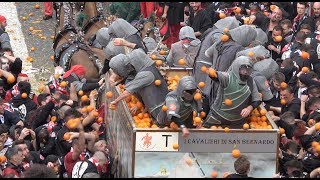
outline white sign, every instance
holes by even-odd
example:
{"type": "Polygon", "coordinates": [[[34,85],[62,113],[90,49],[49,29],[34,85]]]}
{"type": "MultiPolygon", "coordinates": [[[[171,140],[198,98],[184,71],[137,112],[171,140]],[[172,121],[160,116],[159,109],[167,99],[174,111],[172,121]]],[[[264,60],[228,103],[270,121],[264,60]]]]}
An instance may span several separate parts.
{"type": "Polygon", "coordinates": [[[173,144],[178,144],[178,139],[179,133],[177,132],[136,132],[136,151],[177,151],[179,150],[173,149],[173,144]]]}

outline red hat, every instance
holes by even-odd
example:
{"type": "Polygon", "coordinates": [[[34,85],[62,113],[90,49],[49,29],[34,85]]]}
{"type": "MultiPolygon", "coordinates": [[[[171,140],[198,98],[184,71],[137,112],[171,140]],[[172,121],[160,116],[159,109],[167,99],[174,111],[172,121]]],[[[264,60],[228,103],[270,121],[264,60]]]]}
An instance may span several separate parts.
{"type": "Polygon", "coordinates": [[[4,22],[5,20],[6,22],[6,18],[5,17],[0,15],[0,23],[4,22]]]}
{"type": "Polygon", "coordinates": [[[28,77],[28,75],[24,73],[20,73],[19,72],[18,77],[28,77]]]}
{"type": "Polygon", "coordinates": [[[86,74],[86,70],[85,70],[84,66],[80,65],[75,65],[73,66],[72,66],[70,70],[66,72],[63,76],[63,78],[65,78],[69,77],[71,73],[75,73],[77,76],[84,75],[86,74]]]}

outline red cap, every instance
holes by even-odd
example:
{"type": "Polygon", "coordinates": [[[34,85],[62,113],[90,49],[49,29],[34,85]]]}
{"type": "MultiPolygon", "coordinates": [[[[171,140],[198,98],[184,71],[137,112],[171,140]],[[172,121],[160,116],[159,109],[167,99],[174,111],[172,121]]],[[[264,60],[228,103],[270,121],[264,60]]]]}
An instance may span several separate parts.
{"type": "Polygon", "coordinates": [[[20,73],[19,72],[18,77],[28,77],[28,75],[24,73],[20,73]]]}
{"type": "Polygon", "coordinates": [[[6,18],[5,17],[0,15],[0,23],[4,22],[5,20],[6,22],[6,18]]]}
{"type": "Polygon", "coordinates": [[[86,70],[85,70],[84,66],[80,65],[75,65],[73,66],[72,66],[70,70],[66,72],[63,76],[63,78],[65,78],[69,77],[71,73],[75,73],[77,76],[84,75],[86,74],[86,70]]]}

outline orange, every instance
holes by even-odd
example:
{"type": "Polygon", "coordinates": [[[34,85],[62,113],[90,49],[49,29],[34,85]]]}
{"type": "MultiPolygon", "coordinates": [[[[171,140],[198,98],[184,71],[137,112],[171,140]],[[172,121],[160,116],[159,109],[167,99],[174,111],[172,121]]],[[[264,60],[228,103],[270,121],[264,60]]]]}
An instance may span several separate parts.
{"type": "Polygon", "coordinates": [[[224,35],[221,36],[221,41],[223,42],[227,42],[229,40],[229,36],[224,34],[224,35]]]}
{"type": "Polygon", "coordinates": [[[201,93],[196,93],[194,96],[194,100],[198,101],[202,99],[202,97],[201,93]]]}
{"type": "Polygon", "coordinates": [[[254,57],[254,52],[250,51],[249,53],[248,51],[248,56],[252,58],[254,57]]]}
{"type": "Polygon", "coordinates": [[[168,107],[164,105],[162,107],[162,111],[167,111],[168,109],[168,107]]]}
{"type": "MultiPolygon", "coordinates": [[[[136,104],[139,109],[142,109],[143,108],[143,104],[142,103],[138,101],[137,104],[136,104]]],[[[146,114],[148,115],[149,114],[145,113],[146,114]]]]}
{"type": "Polygon", "coordinates": [[[159,54],[162,55],[166,55],[166,51],[162,50],[160,50],[159,54]]]}
{"type": "Polygon", "coordinates": [[[217,129],[217,127],[215,126],[211,126],[210,129],[217,129]]]}
{"type": "Polygon", "coordinates": [[[31,17],[35,15],[33,13],[29,13],[30,18],[31,17]]]}
{"type": "Polygon", "coordinates": [[[308,123],[309,126],[313,126],[315,122],[314,119],[310,119],[309,118],[308,123]]]}
{"type": "Polygon", "coordinates": [[[224,28],[223,32],[225,33],[229,33],[229,29],[228,28],[224,28]]]}
{"type": "Polygon", "coordinates": [[[188,164],[190,167],[193,163],[192,159],[188,158],[185,160],[186,164],[188,164]]]}
{"type": "Polygon", "coordinates": [[[95,111],[91,114],[95,117],[98,117],[99,115],[100,114],[96,111],[95,111]]]}
{"type": "Polygon", "coordinates": [[[112,98],[113,94],[111,91],[108,91],[106,94],[106,98],[112,98]]]}
{"type": "Polygon", "coordinates": [[[274,40],[275,38],[275,42],[281,42],[283,38],[281,37],[283,36],[275,36],[274,40]]]}
{"type": "Polygon", "coordinates": [[[78,90],[78,95],[81,96],[85,95],[84,94],[84,93],[81,89],[79,92],[78,90]]]}
{"type": "Polygon", "coordinates": [[[161,85],[161,80],[155,80],[155,85],[157,86],[161,85]]]}
{"type": "Polygon", "coordinates": [[[231,106],[232,104],[232,100],[231,100],[227,98],[227,100],[226,98],[224,102],[226,106],[231,106]]]}
{"type": "Polygon", "coordinates": [[[81,113],[87,113],[88,112],[87,107],[83,107],[81,110],[81,113]]]}
{"type": "Polygon", "coordinates": [[[67,82],[66,81],[62,81],[60,84],[61,87],[66,87],[67,86],[67,82]]]}
{"type": "Polygon", "coordinates": [[[209,68],[209,76],[213,78],[216,78],[217,76],[216,72],[213,68],[209,68]]]}
{"type": "Polygon", "coordinates": [[[97,120],[98,123],[102,123],[103,122],[103,118],[101,117],[100,116],[97,120]]]}
{"type": "Polygon", "coordinates": [[[71,136],[70,133],[66,132],[63,137],[64,140],[67,141],[69,140],[71,136]]]}
{"type": "Polygon", "coordinates": [[[40,86],[39,84],[38,90],[39,92],[43,92],[45,89],[45,85],[41,84],[40,86]]]}
{"type": "Polygon", "coordinates": [[[280,102],[281,105],[286,105],[286,100],[285,99],[281,99],[280,102]]]}
{"type": "Polygon", "coordinates": [[[200,117],[195,117],[194,119],[194,123],[201,123],[201,121],[202,121],[200,117]]]}
{"type": "Polygon", "coordinates": [[[150,127],[153,128],[160,128],[155,124],[154,124],[150,127]]]}
{"type": "Polygon", "coordinates": [[[13,75],[9,75],[7,78],[7,82],[10,84],[14,83],[15,81],[15,77],[13,75]]]}
{"type": "Polygon", "coordinates": [[[56,116],[52,116],[51,119],[52,122],[56,122],[57,121],[57,117],[56,116]]]}
{"type": "Polygon", "coordinates": [[[27,18],[23,16],[22,19],[22,20],[26,20],[27,18]]]}
{"type": "Polygon", "coordinates": [[[265,109],[261,109],[260,112],[261,116],[265,116],[267,112],[267,110],[265,109]]]}
{"type": "Polygon", "coordinates": [[[176,151],[179,147],[179,145],[177,144],[173,144],[173,149],[176,149],[176,151]]]}
{"type": "Polygon", "coordinates": [[[205,72],[206,74],[207,68],[206,66],[202,66],[201,69],[201,70],[204,74],[205,72]]]}
{"type": "Polygon", "coordinates": [[[212,171],[214,172],[211,172],[211,177],[213,178],[217,178],[218,177],[218,173],[216,171],[212,171]]]}
{"type": "Polygon", "coordinates": [[[315,126],[315,130],[318,131],[320,130],[320,123],[316,123],[315,126]]]}
{"type": "Polygon", "coordinates": [[[225,127],[224,130],[226,133],[230,131],[231,130],[227,127],[225,127]]]}
{"type": "Polygon", "coordinates": [[[270,10],[273,11],[278,7],[275,5],[270,5],[270,10]]]}
{"type": "Polygon", "coordinates": [[[243,126],[244,131],[245,130],[249,129],[250,125],[249,127],[249,124],[245,123],[243,126]]]}
{"type": "Polygon", "coordinates": [[[284,134],[285,132],[286,131],[282,128],[279,128],[279,130],[280,134],[284,134]]]}
{"type": "Polygon", "coordinates": [[[85,108],[87,108],[87,112],[90,112],[95,109],[93,106],[89,105],[85,108]]]}
{"type": "Polygon", "coordinates": [[[229,174],[230,173],[226,172],[223,174],[223,178],[227,178],[225,177],[229,176],[229,174]]]}
{"type": "Polygon", "coordinates": [[[178,130],[179,128],[177,124],[173,122],[170,123],[170,128],[172,128],[174,130],[178,130]]]}
{"type": "Polygon", "coordinates": [[[25,99],[25,97],[26,99],[28,95],[27,94],[27,93],[23,93],[22,92],[21,97],[25,99]]]}
{"type": "Polygon", "coordinates": [[[185,65],[186,63],[184,59],[180,59],[178,62],[179,65],[185,65]]]}
{"type": "Polygon", "coordinates": [[[32,48],[29,50],[34,51],[36,50],[35,47],[30,47],[32,48]]]}
{"type": "Polygon", "coordinates": [[[200,87],[198,88],[202,88],[205,87],[205,83],[203,82],[199,82],[198,86],[200,87]]]}
{"type": "Polygon", "coordinates": [[[143,115],[144,114],[140,113],[137,115],[139,119],[143,119],[143,115]]]}
{"type": "Polygon", "coordinates": [[[156,60],[156,64],[157,66],[161,66],[163,64],[162,60],[156,60]]]}
{"type": "Polygon", "coordinates": [[[301,54],[301,58],[307,60],[305,59],[309,59],[310,56],[308,52],[304,51],[302,51],[301,54]]]}
{"type": "Polygon", "coordinates": [[[35,29],[33,27],[29,27],[29,31],[33,31],[35,29]]]}
{"type": "Polygon", "coordinates": [[[40,7],[39,3],[38,5],[37,3],[35,6],[36,9],[39,9],[40,7]]]}
{"type": "Polygon", "coordinates": [[[319,153],[320,153],[320,145],[317,145],[315,148],[316,152],[319,153]]]}
{"type": "Polygon", "coordinates": [[[308,73],[309,72],[309,68],[307,67],[303,67],[301,71],[304,73],[308,73]]]}
{"type": "Polygon", "coordinates": [[[202,111],[201,113],[200,111],[200,117],[202,118],[206,117],[206,113],[202,111]]]}
{"type": "Polygon", "coordinates": [[[267,117],[265,116],[261,116],[260,120],[261,118],[261,121],[266,122],[267,121],[267,117]]]}
{"type": "Polygon", "coordinates": [[[152,60],[156,60],[157,58],[158,57],[154,54],[152,54],[151,58],[152,60]]]}
{"type": "Polygon", "coordinates": [[[53,61],[54,60],[54,56],[52,56],[54,55],[50,56],[50,60],[53,61]]]}
{"type": "Polygon", "coordinates": [[[52,35],[52,36],[49,37],[52,39],[54,39],[56,37],[52,35]]]}
{"type": "Polygon", "coordinates": [[[6,162],[7,160],[6,156],[2,155],[0,157],[0,163],[2,164],[6,162]]]}
{"type": "Polygon", "coordinates": [[[110,104],[109,109],[114,110],[116,109],[116,105],[111,105],[110,104]]]}
{"type": "Polygon", "coordinates": [[[312,147],[315,147],[319,145],[319,143],[315,141],[312,142],[312,147]]]}
{"type": "Polygon", "coordinates": [[[233,150],[232,151],[232,156],[235,158],[239,158],[241,154],[239,149],[235,149],[233,150]]]}
{"type": "Polygon", "coordinates": [[[280,86],[282,90],[286,89],[288,85],[287,84],[286,82],[281,82],[280,86]]]}
{"type": "Polygon", "coordinates": [[[227,16],[223,13],[219,13],[219,18],[221,19],[223,19],[227,16]]]}
{"type": "Polygon", "coordinates": [[[88,101],[89,99],[87,95],[84,95],[81,97],[81,101],[88,101]]]}
{"type": "Polygon", "coordinates": [[[241,13],[241,9],[242,8],[238,7],[234,10],[236,12],[234,13],[240,14],[241,13]]]}

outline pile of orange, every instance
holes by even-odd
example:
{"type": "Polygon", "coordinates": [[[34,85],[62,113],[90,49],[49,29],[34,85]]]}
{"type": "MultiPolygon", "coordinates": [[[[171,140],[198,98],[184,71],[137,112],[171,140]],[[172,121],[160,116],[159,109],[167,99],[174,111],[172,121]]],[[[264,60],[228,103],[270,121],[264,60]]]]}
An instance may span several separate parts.
{"type": "Polygon", "coordinates": [[[267,113],[266,109],[259,109],[257,108],[253,110],[250,117],[247,118],[247,121],[250,126],[251,129],[272,129],[272,127],[268,122],[266,115],[267,113]]]}

